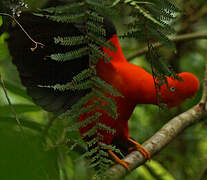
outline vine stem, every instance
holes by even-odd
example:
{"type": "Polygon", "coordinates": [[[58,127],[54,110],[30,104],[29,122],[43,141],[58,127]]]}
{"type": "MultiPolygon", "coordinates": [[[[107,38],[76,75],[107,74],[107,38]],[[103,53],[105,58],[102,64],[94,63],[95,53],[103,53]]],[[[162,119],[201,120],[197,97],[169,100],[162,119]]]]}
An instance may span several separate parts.
{"type": "Polygon", "coordinates": [[[0,85],[1,85],[6,98],[11,110],[14,115],[19,127],[22,132],[24,132],[22,128],[21,123],[13,106],[12,105],[11,101],[8,95],[7,90],[6,88],[3,80],[1,74],[0,75],[0,85]]]}
{"type": "Polygon", "coordinates": [[[5,13],[1,13],[0,11],[0,15],[4,16],[8,16],[9,17],[13,20],[14,20],[17,25],[18,23],[18,25],[26,35],[35,45],[35,46],[31,48],[31,51],[35,51],[35,50],[38,46],[39,45],[40,45],[42,49],[45,45],[43,43],[35,41],[26,31],[22,26],[16,19],[15,17],[11,16],[12,15],[5,13]]]}

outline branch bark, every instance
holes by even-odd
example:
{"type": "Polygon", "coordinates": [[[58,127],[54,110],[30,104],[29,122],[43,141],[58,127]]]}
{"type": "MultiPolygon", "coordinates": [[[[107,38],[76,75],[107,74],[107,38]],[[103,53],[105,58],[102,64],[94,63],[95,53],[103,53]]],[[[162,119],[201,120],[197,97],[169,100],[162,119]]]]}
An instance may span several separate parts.
{"type": "MultiPolygon", "coordinates": [[[[205,117],[207,117],[207,60],[206,62],[206,68],[204,76],[203,85],[203,94],[201,99],[199,103],[187,111],[177,116],[172,119],[167,123],[156,133],[148,140],[143,144],[143,147],[150,152],[152,157],[159,152],[187,127],[197,123],[203,119],[205,117]]],[[[124,158],[124,160],[130,163],[130,169],[132,170],[138,167],[146,162],[141,153],[137,151],[133,151],[135,152],[132,152],[124,158]]],[[[125,176],[127,173],[126,169],[122,166],[118,164],[117,164],[113,166],[106,172],[107,178],[109,180],[121,179],[121,177],[125,176]]]]}
{"type": "MultiPolygon", "coordinates": [[[[171,39],[172,42],[189,41],[199,39],[207,39],[207,33],[205,32],[197,32],[195,33],[191,33],[177,36],[177,37],[171,39]]],[[[128,62],[129,61],[139,56],[146,54],[148,51],[148,47],[146,47],[144,48],[139,50],[135,53],[127,58],[128,62]]],[[[158,48],[163,46],[163,44],[159,43],[154,43],[153,46],[154,48],[158,48]]]]}

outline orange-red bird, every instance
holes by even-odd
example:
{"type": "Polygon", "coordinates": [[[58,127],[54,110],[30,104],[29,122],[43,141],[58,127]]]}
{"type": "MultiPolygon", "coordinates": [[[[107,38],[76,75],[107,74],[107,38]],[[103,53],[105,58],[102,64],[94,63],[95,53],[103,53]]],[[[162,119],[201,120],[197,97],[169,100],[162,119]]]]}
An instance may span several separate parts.
{"type": "MultiPolygon", "coordinates": [[[[104,49],[105,52],[109,54],[112,58],[110,63],[105,63],[104,60],[100,60],[96,68],[98,76],[118,90],[124,97],[112,97],[117,103],[119,118],[115,120],[103,111],[97,108],[96,112],[97,111],[102,113],[102,116],[100,118],[100,122],[116,130],[116,133],[113,135],[102,130],[101,129],[99,133],[103,135],[103,142],[107,144],[111,144],[114,139],[118,139],[119,141],[131,143],[132,146],[143,154],[145,158],[149,159],[150,155],[141,145],[129,137],[129,132],[128,121],[134,109],[137,104],[153,104],[158,105],[158,99],[156,92],[154,81],[152,75],[139,66],[132,64],[126,60],[122,51],[116,34],[114,34],[110,40],[114,44],[116,48],[116,52],[109,50],[104,49]]],[[[181,82],[176,79],[167,78],[168,82],[168,88],[166,84],[162,86],[160,91],[161,97],[159,103],[165,103],[169,109],[182,103],[186,98],[190,98],[195,95],[199,88],[199,82],[196,76],[192,74],[187,72],[184,72],[177,75],[182,78],[181,82]]],[[[117,157],[115,155],[113,152],[109,151],[111,155],[116,161],[124,166],[128,169],[128,164],[117,157]]],[[[94,124],[88,126],[80,129],[80,133],[83,134],[91,128],[94,124]]],[[[83,114],[80,119],[82,121],[91,114],[83,114]]]]}
{"type": "MultiPolygon", "coordinates": [[[[39,85],[47,85],[64,84],[71,81],[73,76],[77,74],[89,66],[88,56],[84,56],[70,61],[58,62],[51,59],[49,55],[56,53],[64,53],[81,46],[63,46],[59,44],[55,44],[53,38],[61,35],[61,37],[83,35],[85,32],[83,24],[74,23],[64,24],[51,21],[43,17],[38,17],[28,12],[23,14],[18,20],[29,34],[36,40],[44,44],[44,48],[37,48],[33,53],[30,48],[34,46],[31,41],[17,25],[10,28],[9,32],[10,36],[8,40],[8,45],[13,58],[13,62],[17,67],[22,83],[27,89],[28,94],[31,96],[36,104],[41,106],[46,110],[61,113],[67,110],[90,90],[84,90],[76,92],[69,90],[63,92],[43,87],[39,87],[39,85]]],[[[152,75],[142,68],[127,61],[124,56],[117,37],[115,28],[109,19],[104,18],[103,26],[106,30],[106,38],[112,42],[116,48],[115,52],[111,50],[102,48],[102,50],[112,57],[111,62],[106,64],[101,58],[96,66],[98,76],[115,88],[124,96],[122,97],[115,97],[108,95],[116,101],[118,110],[118,119],[115,120],[110,116],[98,108],[94,109],[94,111],[103,113],[98,121],[116,130],[115,134],[111,134],[103,130],[98,131],[103,137],[102,142],[109,145],[116,139],[131,144],[130,146],[139,151],[149,160],[151,154],[145,150],[139,143],[129,137],[128,121],[134,109],[137,104],[153,104],[158,105],[158,99],[156,93],[155,87],[152,75]]],[[[190,98],[195,95],[199,88],[199,82],[195,75],[185,72],[177,74],[184,81],[179,81],[175,79],[167,78],[169,87],[163,85],[160,90],[161,97],[159,103],[165,103],[170,108],[178,105],[183,102],[186,98],[190,98]]],[[[109,154],[113,157],[115,161],[123,165],[128,169],[128,163],[119,159],[111,150],[108,150],[109,154]]],[[[82,135],[95,125],[93,123],[81,128],[80,132],[82,135]]],[[[91,114],[85,114],[80,116],[80,121],[84,121],[91,114]]],[[[93,103],[92,99],[88,104],[93,103]]]]}

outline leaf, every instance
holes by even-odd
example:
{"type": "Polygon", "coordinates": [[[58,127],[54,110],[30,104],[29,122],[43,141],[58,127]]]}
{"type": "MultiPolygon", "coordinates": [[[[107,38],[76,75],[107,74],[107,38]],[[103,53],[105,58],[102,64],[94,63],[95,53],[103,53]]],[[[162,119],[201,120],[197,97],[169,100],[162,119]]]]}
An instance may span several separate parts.
{"type": "Polygon", "coordinates": [[[23,97],[28,100],[32,102],[32,98],[29,96],[27,94],[25,89],[21,88],[20,87],[13,84],[9,82],[4,80],[4,83],[7,90],[15,94],[16,95],[23,97]]]}
{"type": "Polygon", "coordinates": [[[73,85],[73,82],[71,82],[61,85],[62,84],[57,84],[53,86],[45,86],[39,85],[39,87],[50,88],[54,89],[55,90],[63,91],[70,90],[75,91],[79,90],[90,89],[92,86],[92,84],[90,80],[86,80],[86,81],[79,83],[74,83],[73,85]]]}
{"type": "MultiPolygon", "coordinates": [[[[32,112],[37,112],[42,110],[43,109],[39,107],[34,105],[22,104],[14,104],[11,106],[13,106],[17,114],[21,113],[32,112]]],[[[1,116],[4,115],[12,114],[11,109],[10,111],[10,106],[8,105],[4,105],[0,106],[0,112],[1,116]]]]}
{"type": "Polygon", "coordinates": [[[34,15],[42,17],[45,17],[53,21],[64,23],[68,23],[81,22],[83,19],[85,15],[84,13],[72,15],[45,15],[37,13],[34,13],[34,15]]]}
{"type": "Polygon", "coordinates": [[[82,44],[87,43],[87,40],[85,36],[75,36],[71,37],[55,37],[54,40],[56,44],[60,43],[61,45],[68,46],[78,45],[82,44]]]}
{"type": "Polygon", "coordinates": [[[84,2],[74,2],[76,3],[71,3],[68,5],[53,7],[51,7],[43,9],[38,9],[41,11],[50,13],[61,14],[65,12],[70,12],[71,10],[75,10],[79,9],[84,6],[84,2]]]}
{"type": "Polygon", "coordinates": [[[87,13],[89,20],[101,23],[103,23],[104,19],[104,18],[97,13],[95,12],[87,11],[87,13]]]}
{"type": "Polygon", "coordinates": [[[101,89],[102,89],[108,93],[114,96],[120,97],[118,96],[123,97],[119,92],[110,85],[104,81],[102,80],[98,77],[93,77],[92,79],[94,82],[95,86],[96,86],[101,89]]]}
{"type": "Polygon", "coordinates": [[[88,54],[88,49],[86,48],[82,48],[75,50],[67,52],[68,53],[62,53],[54,54],[50,55],[51,59],[58,61],[64,61],[62,62],[66,61],[71,60],[78,58],[79,58],[88,54]]]}
{"type": "Polygon", "coordinates": [[[91,21],[87,21],[87,28],[92,32],[96,33],[101,36],[105,36],[106,34],[106,30],[99,25],[98,25],[91,21]]]}
{"type": "MultiPolygon", "coordinates": [[[[19,119],[19,120],[22,126],[25,127],[29,128],[33,130],[39,131],[40,132],[42,131],[44,126],[42,124],[29,120],[22,118],[19,119]]],[[[6,123],[11,124],[9,123],[16,125],[18,125],[16,119],[12,117],[4,116],[0,116],[0,123],[6,123]]]]}

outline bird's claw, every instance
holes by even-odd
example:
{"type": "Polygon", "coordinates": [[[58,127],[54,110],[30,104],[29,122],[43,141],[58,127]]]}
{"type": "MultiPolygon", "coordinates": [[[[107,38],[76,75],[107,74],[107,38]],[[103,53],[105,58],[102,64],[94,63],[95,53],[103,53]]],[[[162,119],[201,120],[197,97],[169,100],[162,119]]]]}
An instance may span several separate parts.
{"type": "Polygon", "coordinates": [[[123,166],[130,172],[130,167],[129,169],[130,163],[123,160],[122,160],[113,153],[112,150],[108,149],[108,152],[114,160],[115,162],[123,166]]]}
{"type": "Polygon", "coordinates": [[[140,144],[134,140],[130,138],[128,140],[136,147],[132,148],[129,148],[129,151],[136,150],[140,152],[144,157],[145,159],[149,160],[151,157],[150,152],[149,152],[140,144]]]}
{"type": "Polygon", "coordinates": [[[129,169],[130,163],[120,159],[120,161],[119,162],[115,161],[120,164],[126,168],[129,173],[130,171],[130,167],[129,169]]]}

